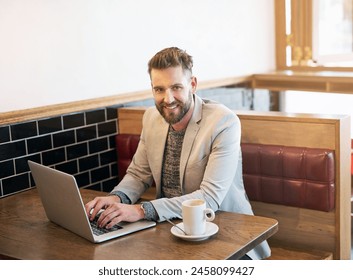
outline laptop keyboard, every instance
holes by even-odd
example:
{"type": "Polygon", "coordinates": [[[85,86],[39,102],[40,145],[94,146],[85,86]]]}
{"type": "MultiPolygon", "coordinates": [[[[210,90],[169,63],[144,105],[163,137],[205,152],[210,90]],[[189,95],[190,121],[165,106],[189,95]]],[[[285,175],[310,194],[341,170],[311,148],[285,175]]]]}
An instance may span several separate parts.
{"type": "Polygon", "coordinates": [[[104,228],[100,228],[97,223],[97,221],[99,217],[99,215],[97,215],[93,221],[90,221],[91,227],[94,235],[98,235],[98,236],[103,234],[118,230],[123,228],[123,227],[118,225],[114,225],[112,228],[108,229],[104,228]]]}

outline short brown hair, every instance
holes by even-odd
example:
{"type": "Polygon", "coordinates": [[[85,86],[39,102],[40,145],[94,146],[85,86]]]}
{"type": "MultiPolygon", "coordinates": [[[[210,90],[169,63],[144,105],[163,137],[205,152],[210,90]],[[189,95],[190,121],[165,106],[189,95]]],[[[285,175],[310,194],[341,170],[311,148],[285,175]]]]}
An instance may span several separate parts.
{"type": "Polygon", "coordinates": [[[174,67],[181,66],[184,72],[189,71],[191,75],[192,73],[193,61],[191,56],[184,51],[176,47],[169,47],[171,48],[166,48],[160,51],[153,56],[148,63],[148,72],[150,76],[151,74],[152,69],[165,69],[170,67],[174,67]]]}

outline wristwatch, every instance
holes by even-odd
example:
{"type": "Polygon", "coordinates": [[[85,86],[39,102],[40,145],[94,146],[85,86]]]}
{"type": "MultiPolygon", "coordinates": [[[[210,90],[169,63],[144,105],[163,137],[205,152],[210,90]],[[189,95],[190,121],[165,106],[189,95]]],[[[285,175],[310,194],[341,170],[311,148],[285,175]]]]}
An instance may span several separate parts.
{"type": "Polygon", "coordinates": [[[142,210],[144,214],[145,217],[146,215],[146,211],[144,207],[144,204],[142,203],[141,202],[140,207],[142,210]]]}

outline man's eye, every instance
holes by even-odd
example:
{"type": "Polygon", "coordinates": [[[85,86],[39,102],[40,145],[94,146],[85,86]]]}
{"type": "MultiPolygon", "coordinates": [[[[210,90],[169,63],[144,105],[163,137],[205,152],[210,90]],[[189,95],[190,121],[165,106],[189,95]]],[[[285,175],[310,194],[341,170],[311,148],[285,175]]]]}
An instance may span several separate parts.
{"type": "Polygon", "coordinates": [[[183,88],[180,86],[173,86],[172,90],[175,91],[179,91],[183,88]]]}
{"type": "Polygon", "coordinates": [[[154,91],[156,93],[163,93],[163,89],[161,88],[155,88],[154,91]]]}

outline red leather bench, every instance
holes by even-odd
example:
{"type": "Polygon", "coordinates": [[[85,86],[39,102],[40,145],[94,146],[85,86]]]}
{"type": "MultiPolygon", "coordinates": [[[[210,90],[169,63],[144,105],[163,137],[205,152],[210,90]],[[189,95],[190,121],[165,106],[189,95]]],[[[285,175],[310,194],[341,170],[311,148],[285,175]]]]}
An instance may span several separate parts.
{"type": "Polygon", "coordinates": [[[272,145],[250,144],[242,143],[243,167],[243,173],[244,183],[249,199],[253,201],[260,201],[268,203],[279,204],[328,212],[334,210],[335,192],[335,172],[334,151],[326,149],[304,148],[272,145]]]}
{"type": "MultiPolygon", "coordinates": [[[[304,148],[270,145],[250,144],[242,143],[243,165],[243,174],[246,191],[250,200],[317,210],[330,212],[334,207],[334,195],[335,191],[334,180],[334,155],[333,151],[324,149],[304,148]]],[[[137,148],[140,137],[139,135],[125,134],[118,134],[116,137],[116,148],[118,163],[118,171],[119,181],[123,178],[137,148]]]]}

